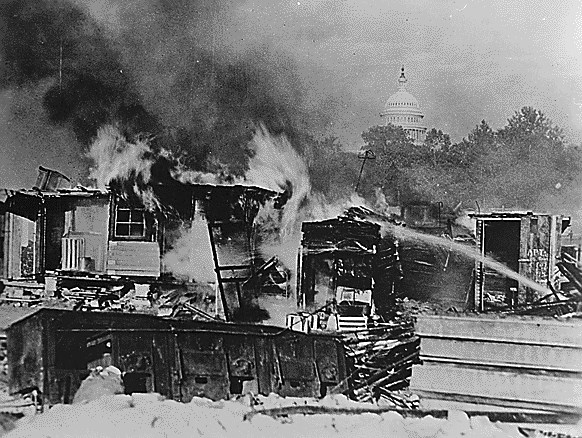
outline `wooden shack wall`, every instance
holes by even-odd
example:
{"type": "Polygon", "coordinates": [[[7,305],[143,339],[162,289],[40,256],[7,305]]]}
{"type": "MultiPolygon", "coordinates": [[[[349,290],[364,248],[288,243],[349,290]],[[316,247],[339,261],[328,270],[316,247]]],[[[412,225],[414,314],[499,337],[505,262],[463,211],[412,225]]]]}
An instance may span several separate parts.
{"type": "Polygon", "coordinates": [[[0,210],[0,278],[6,278],[7,272],[7,238],[7,228],[6,230],[8,213],[4,211],[0,210]]]}
{"type": "MultiPolygon", "coordinates": [[[[561,241],[561,216],[555,215],[533,215],[529,214],[516,218],[500,218],[496,217],[478,218],[476,225],[478,250],[485,256],[485,224],[489,221],[498,221],[502,220],[513,221],[519,220],[519,246],[518,273],[544,286],[550,282],[556,287],[554,273],[557,259],[560,253],[561,241]]],[[[481,262],[475,261],[475,305],[478,309],[483,307],[483,298],[488,289],[481,262]]],[[[519,283],[517,304],[523,304],[540,298],[539,293],[519,283]]]]}
{"type": "Polygon", "coordinates": [[[16,215],[12,213],[6,213],[5,238],[5,255],[6,259],[4,263],[5,269],[5,278],[12,279],[19,279],[25,276],[34,274],[36,266],[35,253],[37,253],[38,246],[35,243],[35,239],[37,227],[36,223],[24,217],[16,215]]]}
{"type": "MultiPolygon", "coordinates": [[[[541,215],[529,215],[521,218],[519,274],[524,276],[543,286],[549,283],[556,287],[553,273],[560,250],[561,222],[558,220],[559,216],[541,215]]],[[[519,283],[518,294],[518,303],[523,304],[541,298],[540,293],[519,283]]]]}
{"type": "Polygon", "coordinates": [[[53,271],[61,268],[61,256],[62,238],[64,233],[65,217],[64,209],[65,207],[63,200],[60,198],[56,198],[46,205],[46,210],[44,222],[45,227],[45,235],[42,243],[44,254],[43,263],[44,269],[53,271]]]}

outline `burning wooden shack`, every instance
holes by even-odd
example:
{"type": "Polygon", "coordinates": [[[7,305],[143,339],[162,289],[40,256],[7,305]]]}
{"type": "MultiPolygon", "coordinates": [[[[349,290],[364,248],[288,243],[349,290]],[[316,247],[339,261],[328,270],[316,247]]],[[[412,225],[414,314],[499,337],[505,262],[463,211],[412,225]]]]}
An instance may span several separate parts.
{"type": "Polygon", "coordinates": [[[7,330],[8,342],[9,386],[10,394],[23,394],[36,391],[45,406],[71,402],[75,393],[92,368],[113,365],[121,370],[126,393],[143,392],[156,392],[171,399],[187,402],[194,397],[206,397],[216,400],[248,392],[267,395],[272,392],[287,396],[320,397],[331,387],[340,392],[345,390],[346,371],[342,344],[331,334],[306,334],[272,326],[200,321],[113,312],[80,312],[67,310],[42,309],[13,323],[7,330]]]}
{"type": "Polygon", "coordinates": [[[408,386],[412,364],[418,361],[419,341],[414,334],[414,323],[409,317],[397,317],[394,304],[396,296],[395,288],[402,276],[396,241],[389,236],[382,237],[380,223],[391,220],[363,207],[352,207],[338,217],[324,221],[303,223],[303,237],[299,252],[297,296],[299,308],[319,316],[312,322],[313,328],[338,331],[345,346],[351,397],[361,401],[368,401],[381,398],[399,407],[410,408],[413,404],[392,392],[408,386]]]}
{"type": "MultiPolygon", "coordinates": [[[[216,284],[220,297],[219,305],[227,321],[236,316],[249,316],[238,310],[252,303],[252,293],[245,294],[245,286],[253,276],[256,268],[266,262],[256,257],[254,220],[261,205],[270,200],[275,200],[280,194],[259,187],[235,185],[185,184],[172,179],[147,185],[143,196],[138,196],[125,187],[119,186],[104,190],[62,187],[63,175],[41,167],[37,187],[29,190],[8,191],[2,206],[3,244],[0,250],[2,256],[1,277],[8,292],[15,291],[13,299],[20,300],[43,291],[50,295],[63,288],[79,287],[97,291],[116,285],[131,287],[135,284],[143,285],[144,297],[153,294],[159,285],[182,279],[216,284]],[[176,254],[186,237],[189,254],[176,254]],[[145,206],[144,198],[154,200],[145,206]]],[[[253,287],[255,293],[257,285],[255,280],[253,287]]]]}
{"type": "Polygon", "coordinates": [[[382,226],[364,218],[374,216],[373,212],[361,207],[352,207],[344,214],[332,219],[316,222],[304,222],[302,226],[303,236],[298,258],[297,299],[299,308],[310,311],[321,308],[337,311],[340,325],[359,321],[365,323],[372,314],[383,314],[391,309],[394,296],[394,285],[400,278],[400,269],[397,247],[393,239],[382,239],[380,232],[382,226]]]}

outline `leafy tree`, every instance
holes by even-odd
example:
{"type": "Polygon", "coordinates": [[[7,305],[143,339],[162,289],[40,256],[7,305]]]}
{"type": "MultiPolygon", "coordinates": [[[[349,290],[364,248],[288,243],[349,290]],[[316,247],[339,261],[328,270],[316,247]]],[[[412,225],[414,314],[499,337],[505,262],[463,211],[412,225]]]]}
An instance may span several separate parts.
{"type": "Polygon", "coordinates": [[[527,158],[532,154],[547,148],[562,148],[564,144],[564,138],[562,130],[556,126],[540,111],[531,107],[523,107],[520,111],[516,111],[514,115],[508,120],[508,124],[498,132],[499,137],[506,146],[511,148],[515,153],[517,158],[527,158]]]}
{"type": "Polygon", "coordinates": [[[495,175],[491,180],[493,186],[492,191],[498,201],[507,205],[523,208],[534,208],[539,205],[539,200],[555,190],[556,185],[570,184],[580,174],[581,166],[580,155],[578,151],[567,145],[561,129],[555,125],[540,111],[531,107],[524,107],[508,119],[507,125],[498,131],[497,136],[501,145],[497,151],[501,152],[492,163],[496,164],[495,175]]]}
{"type": "Polygon", "coordinates": [[[526,209],[544,208],[548,198],[557,195],[557,187],[572,185],[575,179],[582,169],[580,153],[565,142],[561,129],[556,126],[540,111],[530,107],[524,107],[510,118],[506,126],[496,132],[483,120],[455,149],[459,153],[458,164],[463,170],[466,176],[465,186],[460,186],[459,197],[469,204],[477,200],[484,207],[502,207],[526,209]]]}
{"type": "Polygon", "coordinates": [[[402,127],[389,124],[384,126],[375,126],[362,133],[362,137],[367,147],[375,153],[377,157],[388,159],[389,163],[393,163],[397,166],[402,167],[408,166],[419,159],[415,146],[402,127]]]}
{"type": "Polygon", "coordinates": [[[437,130],[436,128],[432,128],[427,134],[424,141],[423,145],[424,153],[430,155],[432,159],[433,165],[436,166],[437,162],[441,155],[446,157],[450,152],[451,144],[450,136],[441,130],[437,130]]]}
{"type": "Polygon", "coordinates": [[[452,144],[449,135],[440,130],[433,128],[428,132],[424,142],[419,148],[422,158],[412,174],[415,182],[414,187],[417,194],[417,198],[423,202],[442,202],[446,205],[451,206],[458,204],[466,195],[469,175],[463,163],[466,159],[466,151],[463,144],[452,144]]]}
{"type": "Polygon", "coordinates": [[[449,203],[457,202],[455,193],[458,189],[459,180],[463,175],[457,167],[458,153],[456,145],[452,145],[449,135],[440,130],[433,128],[428,132],[425,142],[421,145],[415,145],[402,128],[391,125],[373,127],[362,134],[367,147],[374,151],[377,157],[374,163],[368,167],[368,175],[366,175],[363,193],[370,197],[374,188],[380,187],[390,204],[410,204],[442,201],[449,203]]]}
{"type": "Polygon", "coordinates": [[[476,201],[483,205],[485,198],[490,197],[495,189],[494,181],[496,176],[505,168],[508,161],[508,153],[501,143],[496,132],[483,119],[454,149],[454,161],[462,175],[463,184],[458,194],[459,200],[467,204],[472,204],[476,201]]]}
{"type": "Polygon", "coordinates": [[[402,128],[389,125],[372,127],[361,135],[367,146],[376,153],[377,159],[365,171],[362,193],[372,197],[374,188],[381,188],[389,202],[401,204],[423,202],[441,202],[451,207],[460,201],[467,206],[477,201],[484,207],[514,207],[524,209],[544,209],[546,205],[556,205],[552,200],[559,199],[559,191],[573,193],[582,170],[582,154],[579,149],[567,144],[560,128],[556,126],[539,110],[529,107],[524,107],[513,115],[502,129],[495,131],[484,120],[478,125],[459,143],[453,145],[448,135],[435,127],[428,132],[424,144],[414,146],[402,128]]]}
{"type": "Polygon", "coordinates": [[[384,126],[375,126],[362,133],[362,137],[365,143],[365,148],[372,150],[377,158],[367,164],[363,174],[360,193],[370,199],[375,199],[375,189],[380,188],[390,203],[395,205],[415,197],[415,192],[411,189],[410,172],[421,159],[421,155],[404,130],[400,127],[389,124],[384,126]]]}
{"type": "Polygon", "coordinates": [[[497,151],[498,145],[496,134],[490,127],[484,119],[480,124],[475,127],[455,148],[457,164],[465,168],[471,168],[476,165],[481,164],[487,154],[491,151],[497,151]]]}

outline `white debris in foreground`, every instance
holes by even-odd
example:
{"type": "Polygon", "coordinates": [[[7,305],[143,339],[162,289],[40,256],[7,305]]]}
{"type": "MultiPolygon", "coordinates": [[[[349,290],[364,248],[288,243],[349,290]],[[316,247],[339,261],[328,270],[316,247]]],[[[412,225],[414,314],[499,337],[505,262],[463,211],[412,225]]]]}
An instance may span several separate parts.
{"type": "MultiPolygon", "coordinates": [[[[279,418],[258,414],[245,421],[245,415],[255,409],[249,406],[249,398],[233,401],[214,402],[207,399],[197,398],[188,403],[165,400],[157,394],[136,394],[132,395],[107,395],[88,403],[75,405],[56,405],[46,413],[21,419],[16,429],[5,437],[49,438],[63,437],[141,437],[223,437],[252,438],[267,437],[271,438],[300,437],[444,437],[523,437],[514,426],[491,423],[487,417],[468,418],[464,412],[450,411],[448,419],[438,419],[428,416],[420,419],[404,418],[395,412],[356,414],[296,415],[279,418]]],[[[330,407],[353,408],[371,407],[371,405],[353,402],[342,396],[328,397],[318,402],[312,399],[283,398],[272,395],[268,397],[259,397],[260,406],[256,408],[273,408],[292,405],[314,405],[330,407]]]]}

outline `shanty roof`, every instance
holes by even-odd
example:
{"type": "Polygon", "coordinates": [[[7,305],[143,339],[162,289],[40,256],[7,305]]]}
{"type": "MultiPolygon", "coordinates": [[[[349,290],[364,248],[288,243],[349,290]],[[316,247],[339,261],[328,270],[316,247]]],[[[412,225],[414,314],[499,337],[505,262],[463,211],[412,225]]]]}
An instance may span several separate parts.
{"type": "Polygon", "coordinates": [[[194,193],[208,193],[220,191],[241,192],[253,193],[263,195],[269,197],[277,196],[282,194],[282,192],[276,192],[272,190],[257,186],[238,184],[213,184],[191,183],[185,183],[177,182],[174,184],[168,184],[162,183],[152,184],[151,187],[155,190],[162,187],[169,188],[178,187],[178,186],[186,188],[190,190],[194,193]]]}
{"type": "Polygon", "coordinates": [[[376,222],[394,222],[392,219],[361,206],[350,208],[336,218],[315,222],[304,222],[302,226],[303,238],[302,245],[313,250],[339,251],[372,252],[375,246],[379,243],[381,226],[376,222]]]}
{"type": "Polygon", "coordinates": [[[109,191],[91,188],[87,188],[82,186],[78,186],[74,188],[63,188],[56,190],[42,190],[34,188],[32,189],[2,189],[0,195],[0,202],[4,202],[9,198],[13,196],[27,196],[39,198],[62,197],[90,197],[107,195],[109,191]]]}
{"type": "MultiPolygon", "coordinates": [[[[118,191],[107,188],[105,189],[88,188],[80,185],[74,188],[63,188],[55,190],[42,190],[34,188],[30,189],[3,189],[0,195],[0,202],[4,202],[9,198],[15,196],[27,196],[39,198],[73,197],[86,198],[105,196],[118,191]]],[[[259,194],[274,196],[282,194],[262,187],[238,184],[231,185],[225,184],[203,184],[177,183],[176,186],[187,188],[194,192],[232,191],[235,192],[251,192],[259,194]]],[[[175,187],[164,184],[151,184],[151,188],[169,187],[167,188],[175,187]]]]}
{"type": "MultiPolygon", "coordinates": [[[[34,220],[37,215],[42,202],[52,199],[88,199],[107,198],[113,195],[127,195],[132,196],[131,189],[121,186],[111,187],[104,190],[79,186],[72,188],[63,188],[48,190],[41,190],[37,188],[14,190],[4,189],[0,198],[0,211],[7,211],[34,220]]],[[[228,199],[232,201],[243,196],[247,199],[251,199],[255,202],[263,203],[269,199],[283,196],[284,194],[260,187],[237,184],[233,185],[197,184],[176,182],[171,184],[156,183],[148,185],[160,199],[163,204],[173,205],[178,204],[186,199],[228,199]]],[[[282,199],[282,204],[286,200],[282,199]]]]}
{"type": "Polygon", "coordinates": [[[76,199],[89,198],[106,197],[110,196],[108,192],[95,189],[89,189],[79,186],[73,189],[43,190],[38,189],[4,190],[2,198],[0,198],[0,210],[10,212],[27,218],[31,220],[35,219],[43,200],[59,198],[76,199]]]}
{"type": "MultiPolygon", "coordinates": [[[[162,331],[166,330],[211,332],[226,334],[246,334],[250,335],[304,337],[309,336],[304,333],[283,328],[276,326],[226,322],[222,321],[196,320],[157,316],[147,314],[101,311],[103,312],[84,312],[68,309],[38,308],[33,311],[9,321],[8,330],[22,325],[24,321],[37,320],[51,320],[52,327],[56,330],[82,329],[87,331],[104,332],[108,331],[112,332],[127,330],[162,331]]],[[[308,335],[322,338],[337,338],[334,333],[317,332],[308,335]]]]}

